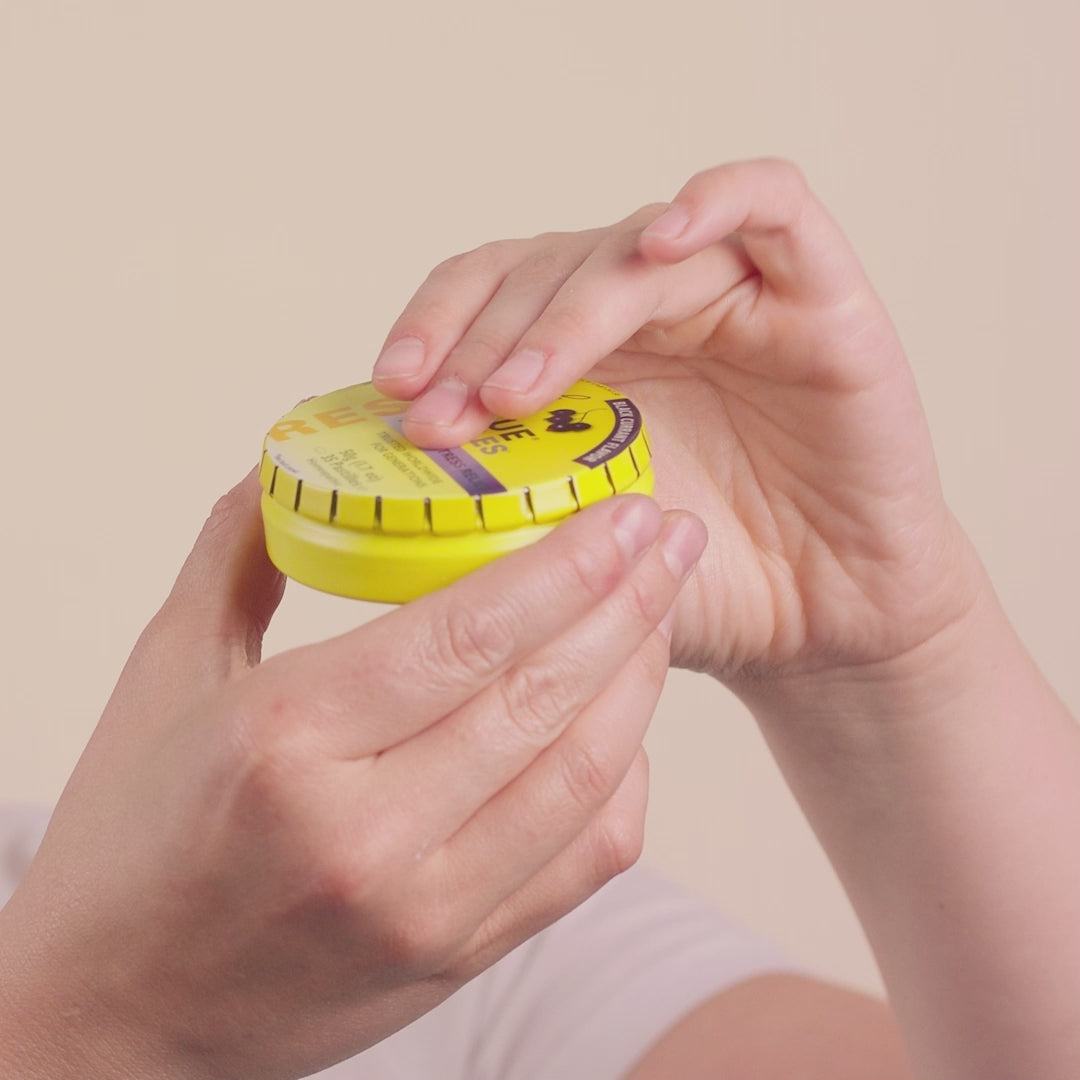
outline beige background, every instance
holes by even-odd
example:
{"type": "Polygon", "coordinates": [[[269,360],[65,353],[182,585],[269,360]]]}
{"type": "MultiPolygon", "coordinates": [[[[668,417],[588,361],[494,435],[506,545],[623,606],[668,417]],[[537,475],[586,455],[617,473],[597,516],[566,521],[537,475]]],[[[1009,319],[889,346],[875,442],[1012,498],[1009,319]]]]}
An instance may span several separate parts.
{"type": "MultiPolygon", "coordinates": [[[[0,0],[0,353],[3,375],[3,716],[0,729],[0,794],[45,801],[58,795],[135,636],[163,596],[208,507],[256,458],[264,428],[299,398],[365,378],[386,327],[433,262],[490,238],[605,223],[646,202],[669,197],[693,171],[725,159],[767,153],[796,158],[848,230],[900,325],[930,413],[947,489],[1036,657],[1075,709],[1080,702],[1077,644],[1078,285],[1078,4],[965,0],[628,3],[624,0],[465,0],[450,4],[0,0]]],[[[647,858],[824,973],[868,987],[877,983],[871,960],[835,880],[739,706],[700,677],[673,676],[649,740],[654,779],[647,858]]],[[[292,589],[270,638],[273,650],[332,634],[373,613],[368,608],[292,589]]]]}

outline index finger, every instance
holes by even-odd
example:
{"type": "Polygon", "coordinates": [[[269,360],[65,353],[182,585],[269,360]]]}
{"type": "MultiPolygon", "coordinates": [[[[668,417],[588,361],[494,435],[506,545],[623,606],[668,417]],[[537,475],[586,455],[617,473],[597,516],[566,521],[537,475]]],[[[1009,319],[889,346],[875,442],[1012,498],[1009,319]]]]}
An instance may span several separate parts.
{"type": "Polygon", "coordinates": [[[761,278],[761,295],[818,309],[835,308],[868,287],[864,272],[842,232],[809,189],[800,171],[788,162],[761,160],[720,166],[692,177],[665,211],[633,236],[629,252],[598,252],[582,266],[517,344],[514,354],[489,377],[479,393],[483,404],[496,415],[518,417],[531,413],[559,395],[596,362],[619,347],[644,324],[674,311],[699,312],[748,278],[761,278]]]}
{"type": "Polygon", "coordinates": [[[610,594],[660,532],[664,518],[657,504],[643,495],[616,496],[579,512],[536,543],[506,555],[441,590],[418,599],[340,637],[281,655],[263,666],[261,675],[278,711],[302,707],[306,720],[327,734],[330,746],[350,758],[366,756],[401,742],[434,723],[483,690],[508,667],[571,627],[610,594]]]}

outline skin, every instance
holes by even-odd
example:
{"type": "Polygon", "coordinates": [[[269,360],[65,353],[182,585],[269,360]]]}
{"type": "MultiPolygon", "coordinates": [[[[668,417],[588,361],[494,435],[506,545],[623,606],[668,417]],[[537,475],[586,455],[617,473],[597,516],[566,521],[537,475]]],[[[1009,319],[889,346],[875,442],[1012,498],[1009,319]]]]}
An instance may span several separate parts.
{"type": "Polygon", "coordinates": [[[558,918],[638,857],[648,773],[640,743],[668,667],[669,625],[662,622],[705,540],[704,528],[689,514],[663,515],[652,500],[632,495],[591,508],[541,542],[343,636],[258,663],[261,637],[281,594],[282,581],[265,556],[254,475],[217,505],[162,610],[143,634],[57,808],[39,854],[0,918],[0,1074],[13,1077],[278,1078],[305,1076],[365,1048],[419,1016],[523,940],[558,918]]]}
{"type": "Polygon", "coordinates": [[[904,1076],[953,1079],[1080,1076],[1080,732],[1017,641],[969,544],[943,501],[922,410],[894,328],[839,230],[790,164],[751,161],[695,176],[669,206],[652,206],[609,228],[492,244],[437,267],[392,329],[375,373],[384,390],[415,401],[404,421],[413,440],[436,447],[468,440],[493,413],[523,417],[548,403],[585,372],[620,386],[644,408],[656,451],[658,504],[695,507],[710,531],[686,513],[662,521],[650,499],[618,499],[581,513],[539,544],[343,637],[257,664],[258,644],[281,587],[263,555],[250,480],[215,510],[166,605],[139,642],[24,883],[0,916],[0,1072],[22,1077],[285,1077],[305,1075],[400,1028],[637,858],[645,784],[642,732],[669,659],[719,678],[748,704],[852,900],[883,971],[904,1049],[883,1006],[808,979],[754,979],[702,1005],[646,1053],[632,1077],[904,1076]],[[408,797],[422,781],[431,801],[408,797]]]}
{"type": "Polygon", "coordinates": [[[493,414],[519,418],[541,409],[583,375],[614,384],[640,404],[655,448],[657,498],[663,506],[693,506],[708,526],[711,542],[676,604],[672,660],[719,678],[749,705],[847,890],[878,957],[916,1075],[957,1080],[1005,1076],[1073,1077],[1080,1073],[1080,731],[1016,639],[970,544],[943,500],[925,419],[896,331],[839,228],[788,162],[756,161],[718,167],[693,177],[669,206],[649,206],[609,228],[491,244],[436,267],[393,327],[373,375],[385,392],[411,400],[404,431],[422,446],[456,445],[475,436],[493,414]]]}

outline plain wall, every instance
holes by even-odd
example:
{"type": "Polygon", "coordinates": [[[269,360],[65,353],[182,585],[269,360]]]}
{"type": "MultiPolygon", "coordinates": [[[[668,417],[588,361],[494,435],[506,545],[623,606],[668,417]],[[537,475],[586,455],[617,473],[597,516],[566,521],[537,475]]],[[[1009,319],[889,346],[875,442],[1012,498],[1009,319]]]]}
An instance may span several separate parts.
{"type": "MultiPolygon", "coordinates": [[[[3,575],[0,795],[49,802],[57,796],[141,627],[159,604],[211,503],[256,460],[265,428],[300,398],[365,379],[388,325],[435,261],[493,238],[609,223],[648,201],[670,198],[693,172],[723,160],[765,154],[795,158],[849,233],[900,327],[930,415],[946,489],[1039,663],[1074,708],[1078,705],[1078,344],[1080,4],[1060,2],[777,0],[765,2],[566,0],[435,3],[0,0],[0,363],[3,373],[0,563],[3,575]]],[[[646,858],[823,973],[869,988],[878,984],[871,958],[835,879],[740,705],[704,678],[674,673],[648,739],[654,777],[646,858]]],[[[378,611],[292,587],[268,640],[272,651],[329,636],[378,611]]]]}

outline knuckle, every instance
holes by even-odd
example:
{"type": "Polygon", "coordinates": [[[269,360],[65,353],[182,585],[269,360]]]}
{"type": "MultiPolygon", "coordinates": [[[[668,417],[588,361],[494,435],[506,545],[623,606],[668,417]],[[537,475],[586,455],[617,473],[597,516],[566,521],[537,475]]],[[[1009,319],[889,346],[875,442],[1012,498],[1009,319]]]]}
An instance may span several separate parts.
{"type": "Polygon", "coordinates": [[[466,253],[455,253],[436,264],[429,272],[426,281],[431,282],[437,282],[457,274],[462,268],[467,257],[466,253]]]}
{"type": "Polygon", "coordinates": [[[451,907],[444,903],[416,901],[398,907],[393,918],[380,929],[380,950],[393,967],[402,973],[414,978],[423,977],[444,971],[450,967],[462,944],[463,937],[451,907]]]}
{"type": "Polygon", "coordinates": [[[326,838],[321,805],[309,795],[318,782],[321,766],[320,755],[312,749],[313,738],[295,720],[291,704],[283,704],[284,715],[276,716],[264,709],[256,716],[238,710],[220,725],[218,737],[224,741],[215,754],[215,767],[210,780],[225,794],[222,808],[240,832],[256,832],[281,852],[300,851],[311,861],[315,878],[326,860],[333,862],[332,842],[326,838]]]}
{"type": "Polygon", "coordinates": [[[571,741],[559,758],[562,784],[572,803],[590,814],[609,799],[617,784],[618,779],[611,762],[597,746],[581,741],[571,741]]]}
{"type": "Polygon", "coordinates": [[[643,205],[625,219],[625,224],[634,229],[640,229],[650,224],[667,210],[671,204],[666,202],[655,202],[643,205]]]}
{"type": "Polygon", "coordinates": [[[250,504],[250,497],[243,487],[237,486],[226,492],[217,499],[212,508],[206,523],[208,528],[218,528],[230,521],[239,513],[243,513],[250,504]]]}
{"type": "Polygon", "coordinates": [[[460,299],[454,287],[456,283],[446,276],[439,280],[429,280],[395,328],[395,335],[411,335],[425,340],[431,328],[454,327],[460,318],[460,299]]]}
{"type": "Polygon", "coordinates": [[[141,664],[154,664],[161,654],[174,654],[176,633],[174,613],[176,606],[174,592],[170,594],[140,633],[131,655],[131,671],[141,670],[141,664]]]}
{"type": "Polygon", "coordinates": [[[441,284],[447,281],[461,276],[486,278],[492,276],[501,276],[509,264],[513,262],[519,249],[519,241],[511,240],[499,240],[487,242],[467,251],[454,254],[436,264],[428,274],[427,281],[441,284]]]}
{"type": "Polygon", "coordinates": [[[563,671],[549,662],[544,664],[524,664],[511,671],[500,684],[503,707],[507,716],[529,745],[546,745],[554,733],[561,728],[569,710],[568,687],[571,681],[563,671]]]}
{"type": "Polygon", "coordinates": [[[546,333],[555,341],[578,340],[586,336],[589,325],[589,312],[575,303],[565,302],[556,305],[543,316],[546,333]]]}
{"type": "Polygon", "coordinates": [[[636,807],[632,809],[617,803],[611,803],[598,818],[593,845],[593,855],[595,870],[601,880],[607,880],[631,868],[640,858],[644,845],[644,814],[636,807]]]}
{"type": "Polygon", "coordinates": [[[606,596],[622,574],[621,563],[615,558],[616,550],[613,541],[600,544],[576,543],[569,549],[559,565],[561,572],[560,577],[565,578],[569,589],[576,594],[582,594],[596,601],[606,596]]]}
{"type": "Polygon", "coordinates": [[[435,630],[432,643],[435,654],[436,669],[452,676],[464,674],[468,678],[486,677],[505,663],[512,652],[514,636],[509,625],[510,620],[503,610],[485,606],[476,608],[454,608],[450,609],[441,628],[435,630]]]}
{"type": "Polygon", "coordinates": [[[637,249],[640,238],[640,227],[635,227],[637,220],[635,217],[629,227],[609,231],[597,246],[597,250],[603,253],[615,264],[625,266],[627,260],[633,256],[637,249]]]}
{"type": "Polygon", "coordinates": [[[782,158],[769,158],[762,163],[768,169],[788,211],[788,215],[792,220],[796,219],[811,195],[810,185],[801,167],[791,160],[782,158]]]}
{"type": "Polygon", "coordinates": [[[311,893],[319,910],[350,920],[364,928],[380,919],[379,912],[388,906],[383,896],[392,884],[400,879],[401,848],[397,841],[397,832],[387,820],[368,822],[366,827],[351,829],[344,835],[338,823],[327,821],[325,816],[312,828],[305,874],[311,893]]]}
{"type": "Polygon", "coordinates": [[[740,168],[740,164],[725,163],[702,169],[692,175],[684,186],[680,195],[684,199],[688,196],[693,197],[707,191],[719,182],[725,177],[730,177],[733,169],[740,168]]]}
{"type": "Polygon", "coordinates": [[[483,972],[508,953],[516,942],[507,942],[495,936],[496,932],[485,925],[480,928],[475,941],[471,942],[468,948],[455,957],[447,968],[446,973],[457,986],[464,985],[483,972]]]}
{"type": "Polygon", "coordinates": [[[273,803],[279,801],[291,777],[299,769],[302,754],[293,719],[294,713],[293,704],[288,694],[276,691],[261,696],[261,700],[235,707],[219,727],[228,747],[226,757],[240,787],[258,800],[273,803]]]}
{"type": "Polygon", "coordinates": [[[564,248],[556,246],[561,240],[553,235],[549,242],[554,246],[545,246],[536,251],[512,272],[511,278],[528,286],[538,285],[542,286],[561,281],[567,277],[569,272],[576,268],[578,260],[572,258],[564,248]]]}
{"type": "Polygon", "coordinates": [[[660,215],[670,208],[670,202],[657,201],[643,205],[636,213],[635,216],[645,216],[652,218],[660,215]]]}
{"type": "Polygon", "coordinates": [[[250,513],[252,508],[252,493],[241,484],[218,497],[202,527],[202,529],[195,548],[200,548],[207,544],[214,545],[221,536],[227,538],[240,519],[250,513]]]}
{"type": "Polygon", "coordinates": [[[520,242],[513,240],[499,240],[484,243],[462,255],[457,270],[466,272],[474,276],[484,278],[503,275],[512,263],[516,261],[520,254],[520,242]]]}
{"type": "Polygon", "coordinates": [[[535,252],[548,251],[571,241],[580,234],[556,230],[546,230],[533,236],[528,242],[531,249],[535,252]]]}
{"type": "Polygon", "coordinates": [[[273,742],[273,731],[288,727],[293,707],[287,694],[277,687],[271,687],[242,700],[233,706],[219,723],[218,732],[226,745],[225,758],[229,769],[237,770],[258,762],[266,752],[266,742],[273,742]]]}
{"type": "Polygon", "coordinates": [[[660,592],[653,583],[632,575],[627,581],[621,600],[630,619],[641,626],[653,627],[658,624],[669,606],[670,598],[660,592]]]}
{"type": "Polygon", "coordinates": [[[315,907],[321,912],[332,917],[337,916],[356,921],[360,913],[374,906],[371,901],[377,890],[380,879],[376,868],[377,862],[366,857],[364,852],[352,850],[347,857],[333,857],[324,855],[321,859],[313,860],[307,874],[310,893],[315,907]]]}
{"type": "Polygon", "coordinates": [[[771,157],[764,159],[763,164],[772,171],[778,180],[796,189],[807,189],[808,185],[805,175],[801,167],[793,160],[782,157],[771,157]]]}
{"type": "Polygon", "coordinates": [[[514,342],[506,336],[499,337],[490,332],[481,332],[473,331],[453,349],[448,360],[448,371],[463,360],[477,361],[483,366],[494,369],[506,358],[514,342]]]}

